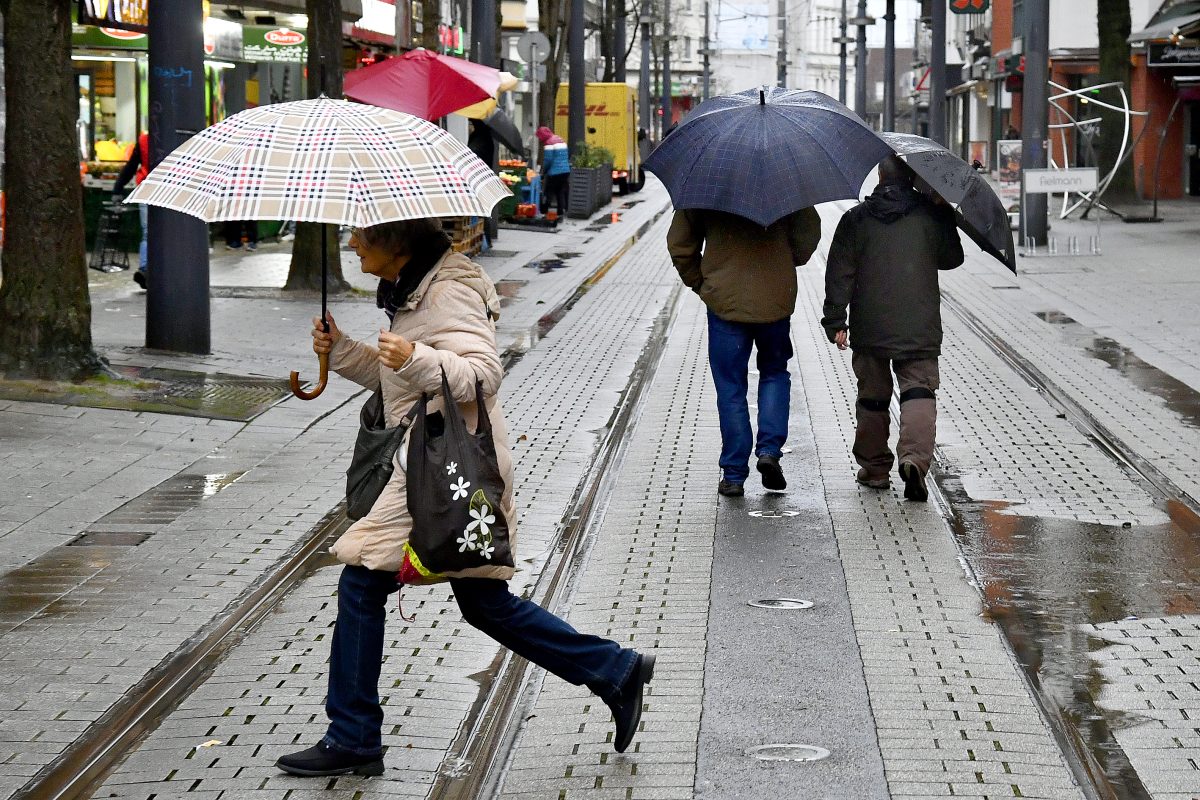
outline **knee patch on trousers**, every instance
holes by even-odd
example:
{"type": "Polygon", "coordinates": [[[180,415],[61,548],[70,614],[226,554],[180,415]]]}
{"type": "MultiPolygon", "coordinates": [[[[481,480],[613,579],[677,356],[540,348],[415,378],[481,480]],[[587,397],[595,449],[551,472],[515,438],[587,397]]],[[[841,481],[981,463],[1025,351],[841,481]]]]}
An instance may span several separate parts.
{"type": "Polygon", "coordinates": [[[880,413],[888,411],[889,400],[880,400],[865,398],[859,398],[858,402],[864,410],[880,413]]]}
{"type": "Polygon", "coordinates": [[[933,390],[923,387],[911,387],[900,394],[899,401],[902,404],[910,400],[921,399],[935,400],[935,394],[933,390]]]}

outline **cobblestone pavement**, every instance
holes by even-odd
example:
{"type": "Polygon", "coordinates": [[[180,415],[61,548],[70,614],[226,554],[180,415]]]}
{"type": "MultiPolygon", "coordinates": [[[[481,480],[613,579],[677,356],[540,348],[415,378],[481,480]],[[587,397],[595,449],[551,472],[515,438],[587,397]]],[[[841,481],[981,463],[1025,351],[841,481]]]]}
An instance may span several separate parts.
{"type": "MultiPolygon", "coordinates": [[[[184,417],[13,402],[0,406],[5,476],[13,479],[0,485],[0,508],[7,509],[0,534],[3,598],[0,621],[0,797],[9,796],[103,716],[157,665],[212,621],[238,605],[280,561],[312,535],[317,522],[339,503],[357,415],[355,386],[335,380],[320,400],[307,404],[290,397],[244,425],[184,417]],[[82,547],[65,544],[82,530],[109,533],[134,526],[144,533],[120,546],[82,547]],[[64,478],[72,482],[72,492],[62,492],[64,478]]],[[[140,347],[139,310],[145,298],[117,280],[127,275],[95,275],[95,342],[116,362],[194,370],[278,375],[293,367],[315,370],[307,333],[314,299],[283,299],[268,283],[282,280],[285,255],[265,253],[214,257],[214,284],[253,279],[247,266],[254,259],[257,280],[268,284],[213,297],[214,353],[206,357],[147,352],[140,347]]],[[[504,312],[527,330],[536,328],[538,316],[566,301],[583,279],[602,267],[665,208],[665,191],[653,183],[607,236],[580,253],[570,279],[550,274],[544,284],[530,278],[524,291],[537,297],[522,313],[504,312]]],[[[506,232],[510,239],[529,249],[492,256],[504,267],[514,260],[533,260],[559,242],[591,241],[597,233],[576,222],[560,234],[506,232]]],[[[379,310],[361,296],[335,299],[330,307],[348,333],[368,336],[378,328],[379,310]]],[[[525,435],[554,440],[563,450],[586,447],[589,435],[546,428],[525,435]]],[[[537,553],[536,537],[525,536],[526,553],[537,553]]]]}

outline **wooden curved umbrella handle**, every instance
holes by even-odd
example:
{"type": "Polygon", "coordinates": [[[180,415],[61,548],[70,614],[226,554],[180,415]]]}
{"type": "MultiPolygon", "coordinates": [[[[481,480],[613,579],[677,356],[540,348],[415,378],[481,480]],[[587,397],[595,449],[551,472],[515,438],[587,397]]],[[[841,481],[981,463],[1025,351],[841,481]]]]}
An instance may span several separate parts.
{"type": "Polygon", "coordinates": [[[326,388],[328,381],[328,354],[319,354],[319,380],[315,388],[310,392],[300,388],[299,372],[295,371],[290,372],[290,387],[293,394],[303,400],[312,400],[318,397],[326,388]]]}

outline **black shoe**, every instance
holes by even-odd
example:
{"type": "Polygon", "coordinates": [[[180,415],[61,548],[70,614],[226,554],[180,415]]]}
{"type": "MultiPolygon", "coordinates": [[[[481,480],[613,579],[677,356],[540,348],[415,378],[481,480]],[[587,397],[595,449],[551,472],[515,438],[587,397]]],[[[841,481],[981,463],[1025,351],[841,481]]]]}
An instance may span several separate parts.
{"type": "Polygon", "coordinates": [[[140,288],[145,289],[147,288],[146,274],[140,270],[134,272],[132,277],[134,281],[140,288]]]}
{"type": "Polygon", "coordinates": [[[309,777],[331,776],[352,773],[363,776],[378,776],[384,773],[384,765],[382,756],[362,756],[329,747],[323,741],[305,750],[281,756],[275,763],[280,770],[293,775],[309,777]]]}
{"type": "Polygon", "coordinates": [[[721,495],[727,497],[742,497],[744,494],[743,484],[721,479],[718,484],[717,492],[721,495]]]}
{"type": "Polygon", "coordinates": [[[904,492],[904,497],[909,500],[920,502],[925,502],[928,498],[928,491],[925,485],[924,477],[916,466],[909,462],[902,462],[899,467],[899,473],[905,485],[904,492]]]}
{"type": "Polygon", "coordinates": [[[628,681],[617,698],[608,703],[615,722],[614,746],[617,752],[624,752],[630,744],[637,730],[642,711],[644,688],[652,679],[655,665],[655,656],[651,654],[639,654],[637,663],[628,681]]]}
{"type": "Polygon", "coordinates": [[[761,473],[764,488],[774,491],[782,491],[786,489],[787,483],[779,464],[779,457],[765,455],[758,457],[757,470],[761,473]]]}

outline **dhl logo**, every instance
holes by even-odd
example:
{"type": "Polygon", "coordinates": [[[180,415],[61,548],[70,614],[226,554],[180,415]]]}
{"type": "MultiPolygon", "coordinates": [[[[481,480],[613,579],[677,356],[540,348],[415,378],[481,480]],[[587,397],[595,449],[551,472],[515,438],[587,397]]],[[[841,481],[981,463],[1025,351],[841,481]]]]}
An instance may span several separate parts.
{"type": "MultiPolygon", "coordinates": [[[[606,103],[596,104],[585,106],[585,117],[602,116],[619,116],[621,112],[608,110],[606,103]]],[[[556,116],[569,116],[569,108],[568,104],[561,104],[557,106],[556,116]]]]}

